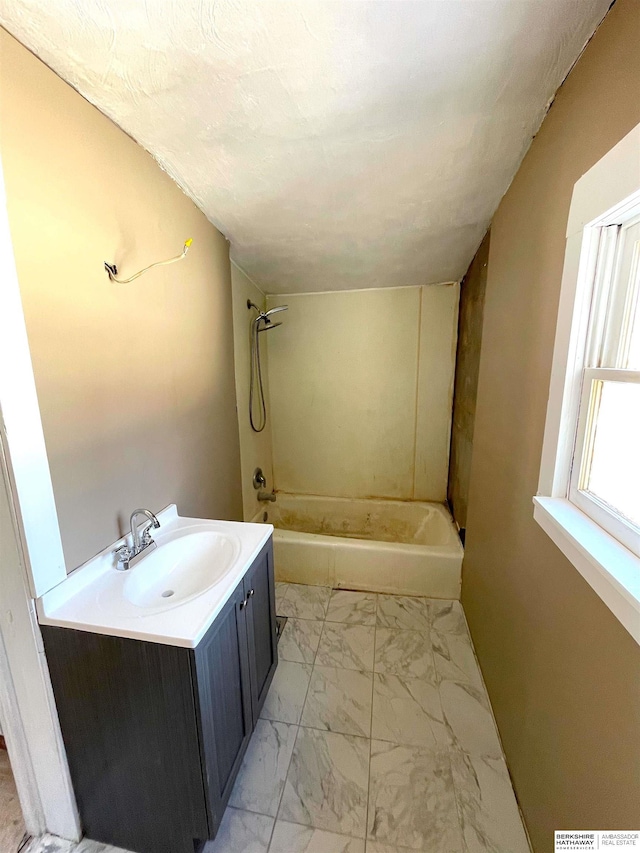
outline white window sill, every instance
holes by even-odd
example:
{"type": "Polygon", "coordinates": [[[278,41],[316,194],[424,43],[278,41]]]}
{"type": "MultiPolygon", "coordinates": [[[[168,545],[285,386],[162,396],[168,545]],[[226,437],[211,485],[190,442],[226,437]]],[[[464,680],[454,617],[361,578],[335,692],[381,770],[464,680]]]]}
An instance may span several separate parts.
{"type": "Polygon", "coordinates": [[[534,497],[534,518],[605,603],[640,646],[640,559],[611,536],[568,500],[560,498],[534,497]]]}

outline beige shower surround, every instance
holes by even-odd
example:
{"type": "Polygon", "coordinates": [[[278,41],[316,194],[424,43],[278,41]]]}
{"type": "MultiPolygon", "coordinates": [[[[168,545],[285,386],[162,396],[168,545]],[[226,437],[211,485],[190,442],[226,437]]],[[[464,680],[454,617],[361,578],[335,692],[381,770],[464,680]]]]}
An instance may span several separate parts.
{"type": "Polygon", "coordinates": [[[375,497],[444,502],[446,496],[459,292],[459,284],[439,286],[375,289],[335,293],[268,296],[268,307],[285,302],[290,306],[281,327],[269,337],[270,402],[275,484],[278,490],[298,494],[361,498],[375,497]]]}

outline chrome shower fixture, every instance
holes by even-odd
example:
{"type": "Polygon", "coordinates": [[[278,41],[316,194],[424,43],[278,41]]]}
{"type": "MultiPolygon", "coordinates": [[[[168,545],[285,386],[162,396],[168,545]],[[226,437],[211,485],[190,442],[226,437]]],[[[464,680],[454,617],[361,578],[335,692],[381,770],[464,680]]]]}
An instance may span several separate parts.
{"type": "Polygon", "coordinates": [[[277,306],[267,311],[261,311],[258,306],[254,304],[251,300],[247,300],[247,307],[249,310],[254,309],[259,312],[254,321],[258,325],[257,332],[265,331],[283,324],[280,322],[272,323],[271,319],[271,315],[288,310],[288,305],[277,306]],[[265,324],[260,328],[260,322],[265,324]]]}
{"type": "Polygon", "coordinates": [[[255,309],[258,313],[251,323],[251,334],[250,338],[251,354],[251,364],[249,414],[251,427],[256,433],[264,430],[267,420],[266,406],[261,368],[260,347],[259,333],[270,330],[283,324],[280,322],[272,323],[271,316],[288,309],[288,305],[277,306],[267,311],[263,311],[248,298],[247,303],[248,310],[255,309]],[[257,417],[254,421],[254,398],[257,385],[258,407],[257,417]]]}

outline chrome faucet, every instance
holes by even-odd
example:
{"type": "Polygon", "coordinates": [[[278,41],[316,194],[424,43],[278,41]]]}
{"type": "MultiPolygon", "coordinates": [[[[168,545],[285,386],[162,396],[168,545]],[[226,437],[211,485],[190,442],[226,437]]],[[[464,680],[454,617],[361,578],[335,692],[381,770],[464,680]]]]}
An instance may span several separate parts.
{"type": "Polygon", "coordinates": [[[276,502],[276,495],[274,489],[270,493],[265,491],[267,483],[266,479],[261,468],[256,468],[254,472],[252,481],[254,489],[258,490],[257,499],[259,501],[263,501],[276,502]]]}
{"type": "Polygon", "coordinates": [[[145,553],[156,548],[156,544],[151,535],[151,530],[160,528],[160,523],[155,515],[148,509],[141,508],[134,511],[130,517],[131,541],[131,547],[125,544],[116,550],[115,554],[118,559],[116,568],[121,571],[129,570],[145,553]],[[139,515],[145,515],[150,522],[144,529],[140,538],[136,520],[139,515]]]}
{"type": "Polygon", "coordinates": [[[131,531],[134,555],[140,552],[143,548],[148,546],[152,541],[150,533],[151,529],[159,529],[160,523],[155,515],[148,509],[141,508],[134,511],[130,517],[130,527],[131,531]],[[149,519],[150,523],[143,531],[142,540],[139,539],[139,535],[136,523],[136,519],[138,515],[144,515],[149,519]]]}

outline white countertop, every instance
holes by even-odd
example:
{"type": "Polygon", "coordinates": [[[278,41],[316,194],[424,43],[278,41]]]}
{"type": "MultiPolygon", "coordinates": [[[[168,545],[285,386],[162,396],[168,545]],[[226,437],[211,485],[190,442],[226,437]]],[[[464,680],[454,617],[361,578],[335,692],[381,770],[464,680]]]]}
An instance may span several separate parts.
{"type": "Polygon", "coordinates": [[[117,571],[113,552],[126,541],[122,538],[70,574],[65,580],[37,600],[36,605],[40,624],[191,648],[198,644],[235,589],[273,532],[273,525],[179,517],[175,504],[157,514],[162,527],[152,533],[158,547],[190,531],[211,531],[232,537],[237,547],[237,554],[232,569],[210,588],[186,601],[159,610],[140,608],[129,602],[122,593],[127,578],[144,564],[144,558],[129,571],[117,571]]]}

